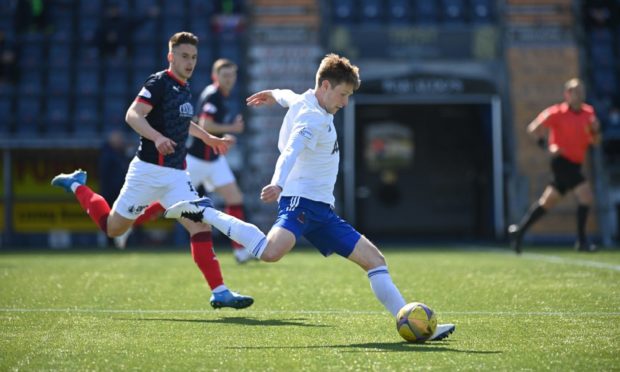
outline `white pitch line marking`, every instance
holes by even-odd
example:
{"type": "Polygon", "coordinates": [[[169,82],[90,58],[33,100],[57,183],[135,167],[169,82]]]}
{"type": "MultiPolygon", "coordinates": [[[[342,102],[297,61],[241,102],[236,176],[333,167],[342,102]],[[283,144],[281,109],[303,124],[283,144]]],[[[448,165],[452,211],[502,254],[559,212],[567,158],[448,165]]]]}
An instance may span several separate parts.
{"type": "MultiPolygon", "coordinates": [[[[99,309],[77,308],[0,308],[0,312],[9,313],[72,313],[115,314],[197,314],[226,315],[226,313],[215,312],[211,310],[153,309],[99,309]]],[[[563,311],[536,312],[526,311],[474,311],[442,311],[437,313],[444,315],[473,315],[496,316],[568,316],[576,317],[597,316],[620,316],[620,311],[600,312],[585,312],[563,311]]],[[[352,314],[363,315],[384,315],[386,311],[356,311],[332,309],[326,310],[245,310],[244,313],[251,314],[296,314],[319,315],[323,314],[334,315],[342,315],[347,316],[352,314]]]]}
{"type": "Polygon", "coordinates": [[[602,262],[570,258],[566,258],[558,256],[534,253],[523,253],[519,256],[516,256],[513,251],[497,247],[488,249],[487,250],[492,252],[504,254],[508,254],[530,260],[537,261],[542,261],[551,263],[573,265],[585,267],[589,267],[603,269],[607,269],[616,271],[620,271],[620,265],[604,263],[602,262]]]}

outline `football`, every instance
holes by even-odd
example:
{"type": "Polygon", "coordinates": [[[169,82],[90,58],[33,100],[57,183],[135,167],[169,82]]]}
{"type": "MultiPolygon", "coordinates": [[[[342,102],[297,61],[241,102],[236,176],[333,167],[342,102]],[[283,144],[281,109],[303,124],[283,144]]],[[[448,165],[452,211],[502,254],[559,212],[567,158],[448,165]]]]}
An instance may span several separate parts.
{"type": "Polygon", "coordinates": [[[432,336],[437,327],[437,318],[433,310],[425,304],[418,302],[412,302],[401,308],[397,314],[396,323],[398,333],[408,342],[424,342],[432,336]]]}

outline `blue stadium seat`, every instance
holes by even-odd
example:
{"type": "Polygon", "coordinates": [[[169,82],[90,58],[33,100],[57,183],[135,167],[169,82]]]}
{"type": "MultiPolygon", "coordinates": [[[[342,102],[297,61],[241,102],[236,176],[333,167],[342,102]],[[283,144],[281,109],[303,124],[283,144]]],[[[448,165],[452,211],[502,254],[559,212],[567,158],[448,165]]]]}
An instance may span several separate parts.
{"type": "Polygon", "coordinates": [[[589,47],[590,49],[591,63],[595,69],[599,66],[604,67],[611,67],[615,65],[615,57],[612,43],[604,42],[600,41],[595,43],[590,43],[589,47]]]}
{"type": "Polygon", "coordinates": [[[333,22],[337,24],[343,24],[347,25],[354,24],[356,21],[357,16],[356,12],[357,6],[356,2],[353,0],[342,0],[338,1],[329,2],[332,4],[332,10],[331,8],[333,22]]]}
{"type": "Polygon", "coordinates": [[[176,17],[181,18],[185,17],[186,13],[186,7],[177,0],[162,0],[163,4],[162,5],[162,14],[166,14],[166,17],[176,17]]]}
{"type": "Polygon", "coordinates": [[[10,129],[9,125],[12,121],[13,117],[13,113],[12,98],[10,95],[0,95],[0,116],[4,119],[0,121],[0,133],[7,133],[10,129]]]}
{"type": "MultiPolygon", "coordinates": [[[[218,58],[225,58],[229,59],[238,64],[241,64],[243,58],[241,45],[233,43],[220,43],[219,48],[218,58]]],[[[201,63],[206,62],[206,59],[202,59],[206,56],[201,55],[201,63]]]]}
{"type": "Polygon", "coordinates": [[[123,95],[127,93],[127,79],[128,77],[127,72],[124,68],[120,68],[108,67],[104,73],[103,82],[103,91],[105,95],[123,95]]]}
{"type": "Polygon", "coordinates": [[[142,68],[156,69],[162,67],[160,63],[158,62],[159,60],[158,50],[156,44],[150,43],[146,43],[143,42],[134,44],[133,57],[133,66],[138,66],[142,68]]]}
{"type": "Polygon", "coordinates": [[[600,94],[613,96],[619,93],[617,82],[617,77],[614,69],[611,67],[604,68],[600,67],[601,68],[594,68],[592,71],[592,78],[594,85],[594,90],[600,94]]]}
{"type": "Polygon", "coordinates": [[[39,123],[42,117],[41,112],[41,104],[39,96],[24,96],[19,99],[17,103],[16,121],[15,128],[15,133],[19,136],[33,136],[38,135],[39,129],[39,123]]]}
{"type": "Polygon", "coordinates": [[[78,27],[78,31],[79,39],[83,42],[93,42],[98,27],[99,21],[98,17],[87,16],[79,17],[78,27]]]}
{"type": "Polygon", "coordinates": [[[44,129],[48,136],[66,136],[69,125],[69,117],[70,104],[68,96],[60,96],[56,97],[47,98],[47,109],[45,117],[46,119],[43,124],[44,129]]]}
{"type": "Polygon", "coordinates": [[[184,22],[182,18],[174,17],[168,17],[168,16],[163,19],[163,31],[162,39],[167,40],[174,34],[181,31],[188,29],[187,25],[184,22]]]}
{"type": "Polygon", "coordinates": [[[72,55],[71,47],[69,43],[57,41],[49,45],[49,54],[47,60],[50,66],[54,68],[59,67],[68,67],[73,58],[72,55]]]}
{"type": "Polygon", "coordinates": [[[97,93],[100,87],[99,73],[97,69],[89,68],[83,68],[77,70],[75,90],[78,95],[91,95],[97,93]]]}
{"type": "Polygon", "coordinates": [[[466,22],[465,5],[464,0],[442,0],[442,10],[443,20],[445,23],[460,24],[466,22]]]}
{"type": "MultiPolygon", "coordinates": [[[[193,33],[199,38],[201,46],[202,47],[203,43],[208,42],[211,37],[211,27],[209,18],[203,16],[201,17],[194,17],[190,18],[190,25],[189,30],[193,33]]],[[[204,48],[201,48],[201,52],[202,52],[204,48]]]]}
{"type": "Polygon", "coordinates": [[[156,34],[157,29],[157,25],[156,21],[152,19],[148,19],[135,28],[132,34],[132,39],[134,42],[134,46],[139,43],[146,42],[151,42],[156,34]]]}
{"type": "Polygon", "coordinates": [[[495,3],[491,0],[470,0],[470,18],[472,23],[479,24],[492,23],[495,18],[495,10],[493,4],[495,3]]]}
{"type": "Polygon", "coordinates": [[[24,42],[21,46],[19,59],[20,61],[20,65],[28,69],[39,68],[41,63],[44,59],[45,51],[45,47],[43,43],[38,41],[34,41],[30,42],[24,42]]]}
{"type": "Polygon", "coordinates": [[[391,24],[407,24],[411,23],[412,17],[412,12],[409,0],[389,0],[387,12],[387,22],[391,24]]]}
{"type": "Polygon", "coordinates": [[[78,95],[75,100],[74,115],[72,123],[73,131],[77,136],[86,136],[91,135],[97,132],[99,128],[97,128],[100,116],[98,106],[98,102],[95,96],[78,95]]]}
{"type": "Polygon", "coordinates": [[[148,14],[149,10],[153,8],[154,7],[159,5],[159,1],[157,0],[134,0],[134,8],[133,12],[134,14],[142,16],[148,14]]]}
{"type": "Polygon", "coordinates": [[[64,68],[56,68],[52,69],[48,69],[48,74],[47,87],[46,92],[50,93],[53,95],[65,95],[70,93],[72,87],[71,80],[71,70],[64,68]]]}
{"type": "Polygon", "coordinates": [[[102,0],[81,0],[80,3],[80,9],[79,11],[80,17],[87,16],[101,16],[103,9],[102,4],[102,0]]]}
{"type": "Polygon", "coordinates": [[[124,96],[109,96],[104,99],[103,104],[103,111],[102,115],[103,119],[103,131],[105,132],[113,128],[118,128],[124,125],[125,121],[125,115],[128,108],[130,104],[124,96]]]}
{"type": "Polygon", "coordinates": [[[85,68],[99,68],[101,59],[99,57],[99,51],[97,47],[89,45],[82,45],[77,48],[76,57],[76,68],[79,70],[85,68]]]}
{"type": "Polygon", "coordinates": [[[74,17],[70,14],[61,14],[54,17],[54,28],[52,36],[52,41],[57,42],[66,42],[71,41],[74,36],[75,32],[74,27],[74,17]]]}
{"type": "Polygon", "coordinates": [[[359,24],[379,24],[383,22],[384,18],[384,9],[382,0],[362,0],[360,5],[359,18],[359,24]]]}
{"type": "Polygon", "coordinates": [[[18,86],[18,93],[21,95],[37,95],[43,93],[43,81],[41,71],[37,70],[32,71],[22,75],[19,81],[18,86]]]}
{"type": "Polygon", "coordinates": [[[425,24],[434,24],[438,22],[439,14],[437,7],[437,3],[433,1],[423,0],[414,0],[413,7],[413,16],[416,23],[425,24]]]}
{"type": "Polygon", "coordinates": [[[192,9],[189,13],[189,17],[195,17],[204,18],[208,19],[213,14],[214,10],[214,1],[194,0],[189,0],[189,9],[192,9]]]}

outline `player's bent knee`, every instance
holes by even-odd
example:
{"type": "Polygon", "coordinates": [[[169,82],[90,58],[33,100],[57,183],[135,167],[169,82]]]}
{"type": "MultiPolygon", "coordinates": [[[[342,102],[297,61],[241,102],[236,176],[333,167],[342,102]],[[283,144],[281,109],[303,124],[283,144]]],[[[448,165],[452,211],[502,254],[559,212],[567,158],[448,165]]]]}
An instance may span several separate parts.
{"type": "Polygon", "coordinates": [[[269,262],[276,262],[280,260],[284,255],[284,254],[273,249],[269,249],[269,247],[267,247],[263,253],[260,258],[262,261],[269,262]]]}

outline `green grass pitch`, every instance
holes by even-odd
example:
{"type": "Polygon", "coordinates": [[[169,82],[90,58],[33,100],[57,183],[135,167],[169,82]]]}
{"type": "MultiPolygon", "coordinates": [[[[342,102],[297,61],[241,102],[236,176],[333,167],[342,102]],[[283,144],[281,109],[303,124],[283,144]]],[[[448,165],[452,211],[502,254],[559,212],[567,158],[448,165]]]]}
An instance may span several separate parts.
{"type": "Polygon", "coordinates": [[[255,304],[246,310],[212,310],[208,303],[210,292],[188,252],[172,250],[145,251],[41,252],[0,252],[0,370],[258,370],[338,370],[398,371],[403,370],[618,370],[620,366],[620,251],[608,250],[593,254],[579,254],[566,249],[530,249],[521,258],[502,250],[466,247],[392,247],[383,249],[393,278],[407,300],[425,302],[438,313],[439,322],[455,322],[457,331],[445,341],[409,344],[400,338],[391,315],[374,298],[364,271],[336,255],[326,259],[312,249],[297,249],[276,264],[255,263],[236,265],[228,248],[221,247],[218,254],[229,288],[255,297],[255,304]]]}

